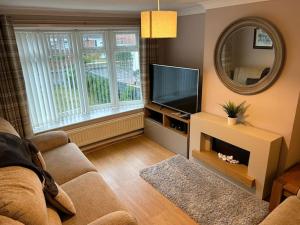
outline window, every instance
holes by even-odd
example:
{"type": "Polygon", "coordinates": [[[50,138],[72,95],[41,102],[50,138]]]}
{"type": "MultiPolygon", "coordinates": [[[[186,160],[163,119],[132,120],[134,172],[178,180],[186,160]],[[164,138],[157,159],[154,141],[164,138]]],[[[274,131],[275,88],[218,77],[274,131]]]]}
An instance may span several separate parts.
{"type": "Polygon", "coordinates": [[[29,105],[30,117],[34,131],[37,132],[116,113],[142,107],[139,55],[139,34],[138,29],[126,29],[112,30],[107,30],[81,31],[80,30],[60,31],[38,31],[16,30],[16,36],[26,87],[29,105]]]}

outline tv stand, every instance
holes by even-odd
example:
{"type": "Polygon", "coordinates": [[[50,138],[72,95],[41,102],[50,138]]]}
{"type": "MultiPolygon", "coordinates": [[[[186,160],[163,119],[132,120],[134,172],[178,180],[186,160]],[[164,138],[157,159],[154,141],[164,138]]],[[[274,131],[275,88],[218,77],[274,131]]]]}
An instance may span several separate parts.
{"type": "Polygon", "coordinates": [[[181,118],[189,120],[190,118],[190,114],[186,113],[185,114],[181,114],[180,117],[181,118]]]}
{"type": "Polygon", "coordinates": [[[188,157],[189,130],[190,126],[189,114],[183,114],[180,112],[158,105],[159,104],[150,103],[145,106],[145,135],[156,142],[168,149],[178,154],[188,157]]]}

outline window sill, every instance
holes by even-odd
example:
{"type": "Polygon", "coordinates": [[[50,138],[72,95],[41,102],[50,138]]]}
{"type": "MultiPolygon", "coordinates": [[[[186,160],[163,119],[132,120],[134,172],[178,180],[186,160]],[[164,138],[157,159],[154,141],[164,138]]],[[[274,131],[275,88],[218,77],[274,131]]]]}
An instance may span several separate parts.
{"type": "Polygon", "coordinates": [[[39,129],[34,130],[34,133],[37,134],[44,133],[49,131],[60,130],[65,130],[65,131],[73,129],[91,124],[98,122],[105,121],[112,119],[117,118],[128,115],[143,112],[144,105],[140,104],[139,105],[135,105],[123,106],[116,109],[112,109],[104,111],[96,111],[92,113],[75,118],[71,119],[67,119],[59,124],[54,125],[39,129]]]}

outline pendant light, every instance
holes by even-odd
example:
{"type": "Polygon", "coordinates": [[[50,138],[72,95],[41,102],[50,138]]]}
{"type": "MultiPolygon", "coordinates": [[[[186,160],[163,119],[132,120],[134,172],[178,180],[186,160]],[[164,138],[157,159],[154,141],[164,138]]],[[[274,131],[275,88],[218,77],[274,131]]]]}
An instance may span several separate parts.
{"type": "Polygon", "coordinates": [[[141,37],[144,38],[176,38],[177,36],[177,12],[175,11],[161,11],[160,8],[160,4],[159,0],[158,1],[158,10],[156,11],[145,11],[141,12],[141,37]]]}

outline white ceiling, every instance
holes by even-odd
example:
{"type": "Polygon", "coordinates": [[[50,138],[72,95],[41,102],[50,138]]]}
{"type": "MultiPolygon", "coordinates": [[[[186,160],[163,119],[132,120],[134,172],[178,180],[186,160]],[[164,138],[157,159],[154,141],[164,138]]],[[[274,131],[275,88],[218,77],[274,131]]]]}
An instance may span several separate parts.
{"type": "MultiPolygon", "coordinates": [[[[157,9],[157,0],[0,0],[0,7],[16,7],[20,8],[24,7],[32,9],[38,8],[49,9],[87,10],[117,12],[117,11],[130,12],[136,12],[147,9],[157,9]]],[[[252,2],[265,1],[268,0],[160,0],[161,4],[161,9],[166,9],[182,11],[183,10],[193,11],[193,8],[197,8],[197,11],[201,12],[206,8],[211,8],[222,7],[228,5],[244,4],[252,2]]]]}

